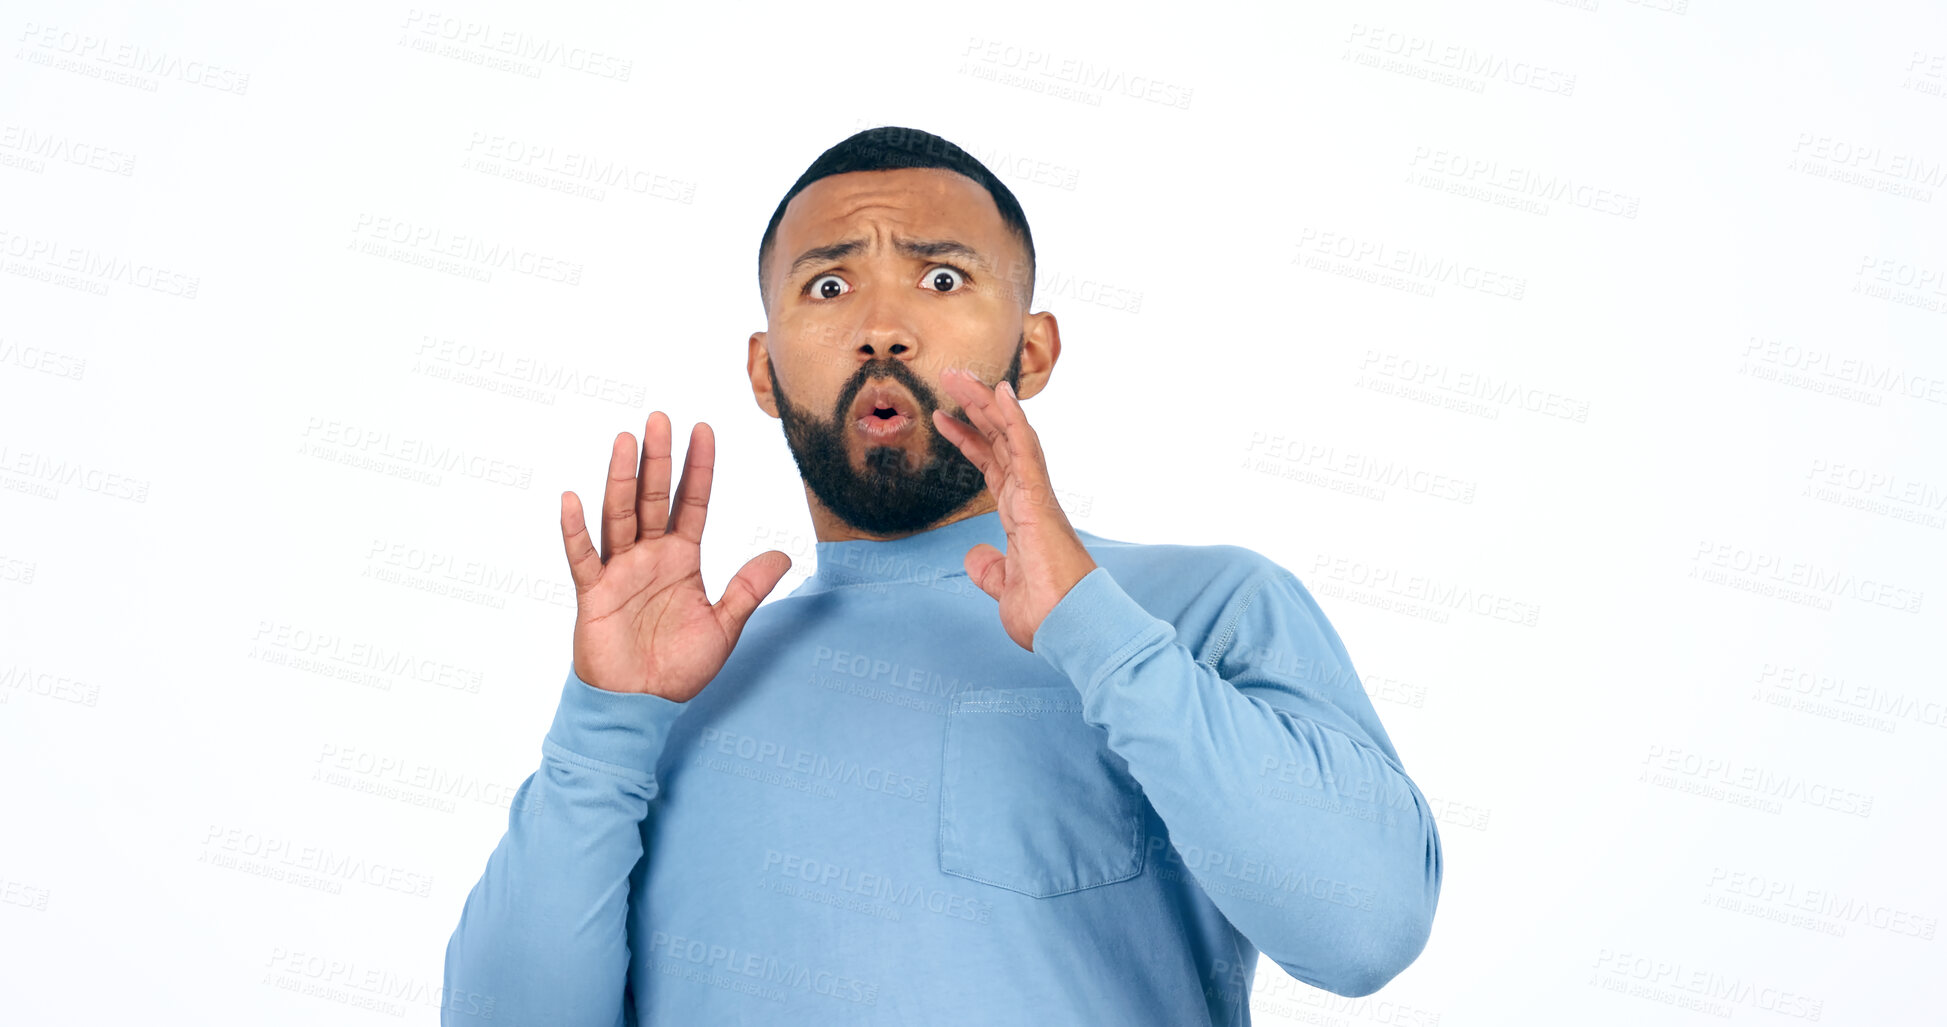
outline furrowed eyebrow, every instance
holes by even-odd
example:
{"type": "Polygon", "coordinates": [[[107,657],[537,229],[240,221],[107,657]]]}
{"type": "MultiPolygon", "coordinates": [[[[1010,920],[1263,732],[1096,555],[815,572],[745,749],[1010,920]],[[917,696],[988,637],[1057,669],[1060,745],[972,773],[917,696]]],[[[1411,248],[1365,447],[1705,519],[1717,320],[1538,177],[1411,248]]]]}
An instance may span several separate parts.
{"type": "MultiPolygon", "coordinates": [[[[933,259],[943,256],[962,256],[986,270],[991,267],[983,255],[973,248],[955,240],[909,240],[895,237],[895,247],[904,255],[917,259],[933,259]]],[[[804,268],[842,259],[863,251],[867,245],[865,239],[854,239],[807,250],[794,260],[787,274],[787,280],[797,277],[804,268]]]]}
{"type": "Polygon", "coordinates": [[[944,256],[961,256],[976,264],[985,268],[987,263],[984,257],[972,247],[954,240],[913,240],[895,239],[895,246],[905,255],[918,259],[932,259],[944,256]]]}
{"type": "Polygon", "coordinates": [[[787,274],[787,279],[794,278],[805,268],[809,266],[839,260],[863,249],[865,241],[857,239],[807,250],[793,262],[787,274]]]}

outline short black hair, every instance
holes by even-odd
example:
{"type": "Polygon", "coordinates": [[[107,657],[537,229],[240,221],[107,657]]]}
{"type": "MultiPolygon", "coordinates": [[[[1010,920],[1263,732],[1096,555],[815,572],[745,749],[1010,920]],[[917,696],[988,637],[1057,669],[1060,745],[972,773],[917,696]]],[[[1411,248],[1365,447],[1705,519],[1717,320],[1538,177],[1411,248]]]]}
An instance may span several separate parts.
{"type": "Polygon", "coordinates": [[[810,184],[828,176],[852,172],[920,168],[940,168],[960,173],[984,187],[993,198],[1003,223],[1017,236],[1027,254],[1024,306],[1032,299],[1035,273],[1035,249],[1026,216],[1014,194],[982,162],[948,140],[923,130],[896,126],[881,126],[860,131],[824,151],[799,177],[775,208],[759,245],[759,272],[760,296],[766,295],[765,269],[774,248],[777,230],[790,200],[810,184]]]}

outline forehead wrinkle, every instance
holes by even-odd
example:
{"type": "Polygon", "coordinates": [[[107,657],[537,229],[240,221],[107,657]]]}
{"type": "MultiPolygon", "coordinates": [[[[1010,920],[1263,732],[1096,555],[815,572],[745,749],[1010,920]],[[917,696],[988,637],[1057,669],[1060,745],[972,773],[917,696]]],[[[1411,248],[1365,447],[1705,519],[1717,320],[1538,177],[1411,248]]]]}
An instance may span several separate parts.
{"type": "MultiPolygon", "coordinates": [[[[834,200],[847,205],[842,212],[821,220],[824,226],[843,226],[863,213],[879,210],[884,212],[871,220],[864,230],[876,239],[888,231],[882,221],[906,222],[938,214],[954,190],[956,173],[943,169],[901,169],[927,172],[920,181],[896,185],[880,182],[850,184],[834,200]],[[902,205],[896,200],[918,198],[920,203],[902,205]]],[[[851,256],[865,249],[860,238],[855,238],[807,250],[782,271],[777,281],[781,286],[798,278],[807,264],[851,256]]],[[[920,244],[958,242],[967,249],[959,253],[988,274],[1001,274],[993,258],[977,247],[961,240],[940,237],[917,240],[920,244]]],[[[794,197],[792,206],[797,207],[799,199],[794,197]]],[[[935,251],[934,256],[943,255],[943,251],[935,251]]]]}
{"type": "Polygon", "coordinates": [[[793,261],[785,276],[787,281],[796,276],[802,268],[840,259],[876,248],[880,237],[890,234],[895,248],[907,256],[917,260],[927,260],[945,256],[962,256],[984,270],[992,270],[991,260],[973,245],[954,239],[916,239],[895,233],[886,233],[874,228],[869,239],[853,238],[807,250],[793,261]]]}
{"type": "MultiPolygon", "coordinates": [[[[784,270],[782,280],[788,282],[794,278],[808,265],[842,259],[855,253],[862,249],[862,239],[852,238],[836,243],[813,247],[803,252],[784,270]]],[[[894,210],[890,205],[876,200],[868,200],[826,220],[826,224],[844,224],[863,211],[879,207],[894,210]]],[[[870,226],[868,230],[876,234],[879,230],[878,225],[870,226]]]]}

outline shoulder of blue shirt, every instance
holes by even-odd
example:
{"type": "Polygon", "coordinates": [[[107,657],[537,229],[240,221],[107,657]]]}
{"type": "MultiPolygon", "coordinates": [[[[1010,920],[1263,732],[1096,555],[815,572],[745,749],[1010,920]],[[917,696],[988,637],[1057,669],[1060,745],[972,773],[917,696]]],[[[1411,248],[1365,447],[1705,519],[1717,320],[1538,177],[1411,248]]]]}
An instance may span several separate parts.
{"type": "Polygon", "coordinates": [[[1259,614],[1250,632],[1260,644],[1273,634],[1326,632],[1331,628],[1293,572],[1256,551],[1237,545],[1176,546],[1154,545],[1115,555],[1077,582],[1036,629],[1032,649],[1070,677],[1086,695],[1101,674],[1160,637],[1173,637],[1213,663],[1228,653],[1247,610],[1259,614]],[[1203,598],[1207,614],[1195,630],[1184,636],[1173,623],[1153,615],[1135,596],[1153,594],[1157,588],[1203,598]]]}

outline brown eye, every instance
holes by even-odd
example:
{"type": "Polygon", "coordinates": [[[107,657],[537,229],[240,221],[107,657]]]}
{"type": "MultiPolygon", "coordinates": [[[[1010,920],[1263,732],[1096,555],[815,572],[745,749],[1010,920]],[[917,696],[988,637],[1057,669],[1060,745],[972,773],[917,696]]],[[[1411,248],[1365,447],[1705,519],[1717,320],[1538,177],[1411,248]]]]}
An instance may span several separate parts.
{"type": "Polygon", "coordinates": [[[839,276],[831,274],[826,274],[814,279],[807,284],[806,293],[821,299],[831,299],[850,291],[849,285],[839,276]]]}
{"type": "Polygon", "coordinates": [[[928,287],[939,292],[950,292],[964,284],[965,278],[964,274],[951,267],[939,267],[930,272],[927,281],[928,287]]]}

